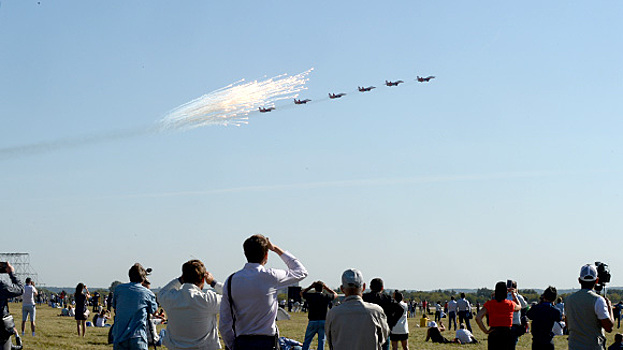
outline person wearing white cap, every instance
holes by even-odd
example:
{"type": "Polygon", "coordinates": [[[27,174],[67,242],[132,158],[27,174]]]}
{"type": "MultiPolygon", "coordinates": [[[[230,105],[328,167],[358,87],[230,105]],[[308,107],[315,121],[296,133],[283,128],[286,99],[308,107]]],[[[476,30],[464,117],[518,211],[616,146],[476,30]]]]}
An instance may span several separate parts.
{"type": "Polygon", "coordinates": [[[601,296],[594,291],[594,287],[599,281],[598,275],[595,266],[588,264],[581,267],[579,281],[582,289],[566,298],[565,311],[569,333],[568,342],[570,350],[598,350],[605,349],[605,339],[604,330],[610,334],[614,325],[613,314],[610,300],[601,296]]]}
{"type": "Polygon", "coordinates": [[[356,269],[347,269],[342,275],[342,281],[341,290],[346,296],[341,305],[334,307],[328,312],[325,325],[325,332],[330,350],[380,350],[387,339],[390,331],[385,314],[382,308],[375,304],[364,302],[362,296],[365,285],[361,272],[356,269]]]}

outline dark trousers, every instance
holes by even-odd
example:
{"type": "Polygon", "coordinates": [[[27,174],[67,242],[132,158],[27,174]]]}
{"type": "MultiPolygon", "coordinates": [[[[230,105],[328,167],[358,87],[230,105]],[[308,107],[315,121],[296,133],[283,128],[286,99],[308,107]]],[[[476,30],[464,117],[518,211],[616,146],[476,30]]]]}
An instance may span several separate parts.
{"type": "Polygon", "coordinates": [[[555,348],[553,342],[547,343],[542,343],[534,342],[533,340],[532,346],[532,350],[555,350],[555,348]]]}
{"type": "MultiPolygon", "coordinates": [[[[463,323],[463,321],[466,325],[467,331],[468,329],[471,333],[472,331],[471,325],[469,319],[470,315],[470,311],[458,311],[459,321],[461,323],[463,323]]],[[[456,330],[456,325],[455,328],[456,330]]]]}
{"type": "Polygon", "coordinates": [[[452,311],[449,311],[448,315],[449,329],[450,331],[452,328],[452,324],[454,324],[454,327],[456,331],[457,329],[456,316],[456,312],[452,311]]]}
{"type": "Polygon", "coordinates": [[[234,344],[234,350],[279,350],[277,336],[251,335],[244,335],[236,337],[234,344]]]}
{"type": "Polygon", "coordinates": [[[502,327],[493,327],[493,331],[488,335],[488,350],[509,350],[514,349],[514,338],[512,332],[510,328],[502,327]]]}

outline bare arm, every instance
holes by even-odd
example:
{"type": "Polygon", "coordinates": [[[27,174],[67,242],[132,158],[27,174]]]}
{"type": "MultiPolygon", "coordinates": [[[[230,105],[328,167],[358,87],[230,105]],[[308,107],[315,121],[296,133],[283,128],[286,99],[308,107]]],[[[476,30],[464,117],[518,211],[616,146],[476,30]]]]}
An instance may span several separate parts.
{"type": "Polygon", "coordinates": [[[600,320],[601,325],[604,330],[609,333],[611,333],[613,329],[614,323],[613,312],[610,300],[608,298],[604,297],[609,314],[609,318],[604,319],[600,320]]]}
{"type": "Polygon", "coordinates": [[[491,331],[491,329],[487,329],[482,320],[485,315],[488,315],[488,311],[487,309],[483,307],[478,313],[475,318],[476,322],[481,330],[486,334],[489,334],[491,331]]]}

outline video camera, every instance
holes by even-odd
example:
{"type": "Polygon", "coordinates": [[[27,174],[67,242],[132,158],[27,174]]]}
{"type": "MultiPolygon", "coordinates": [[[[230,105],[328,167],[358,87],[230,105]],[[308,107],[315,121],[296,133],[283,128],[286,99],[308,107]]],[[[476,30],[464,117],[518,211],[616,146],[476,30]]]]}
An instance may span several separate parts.
{"type": "Polygon", "coordinates": [[[595,264],[597,272],[597,276],[599,280],[598,284],[595,285],[595,290],[599,293],[605,288],[607,283],[609,283],[611,279],[611,276],[609,268],[607,264],[600,262],[595,262],[595,264]]]}

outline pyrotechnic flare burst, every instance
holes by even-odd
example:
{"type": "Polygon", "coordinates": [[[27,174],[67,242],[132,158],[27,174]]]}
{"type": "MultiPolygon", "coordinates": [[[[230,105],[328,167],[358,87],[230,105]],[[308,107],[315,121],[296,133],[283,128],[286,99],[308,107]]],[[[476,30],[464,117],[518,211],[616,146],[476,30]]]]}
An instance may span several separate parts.
{"type": "Polygon", "coordinates": [[[249,113],[257,111],[259,107],[272,107],[276,101],[298,97],[298,92],[305,89],[305,83],[309,80],[308,75],[314,68],[296,75],[290,76],[286,74],[281,75],[261,81],[246,82],[242,80],[202,96],[178,107],[169,112],[160,122],[161,129],[189,129],[209,125],[236,125],[247,124],[249,113]]]}

